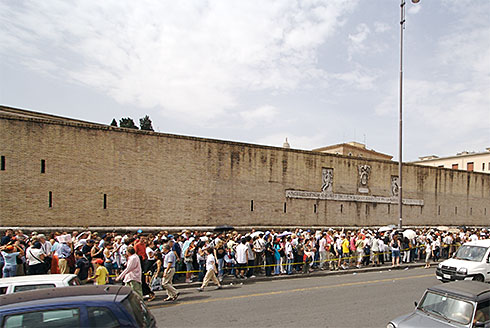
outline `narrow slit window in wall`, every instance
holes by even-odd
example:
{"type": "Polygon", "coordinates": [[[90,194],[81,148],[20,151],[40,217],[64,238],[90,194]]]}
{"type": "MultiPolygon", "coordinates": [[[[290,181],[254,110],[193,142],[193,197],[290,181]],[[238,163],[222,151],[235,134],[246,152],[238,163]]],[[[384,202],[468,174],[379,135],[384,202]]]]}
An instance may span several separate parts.
{"type": "Polygon", "coordinates": [[[103,209],[107,209],[107,194],[104,194],[103,197],[103,209]]]}
{"type": "Polygon", "coordinates": [[[288,212],[287,211],[287,204],[288,203],[284,202],[283,209],[284,213],[288,212]]]}
{"type": "Polygon", "coordinates": [[[53,204],[52,191],[49,191],[48,200],[48,204],[49,208],[52,208],[53,206],[53,204]]]}
{"type": "Polygon", "coordinates": [[[45,161],[43,158],[41,161],[41,173],[43,174],[45,173],[46,165],[45,161]]]}
{"type": "Polygon", "coordinates": [[[317,204],[314,204],[314,213],[317,213],[317,204]]]}
{"type": "Polygon", "coordinates": [[[387,207],[388,214],[390,214],[391,208],[390,209],[390,204],[388,204],[387,207]]]}
{"type": "Polygon", "coordinates": [[[455,207],[455,215],[457,215],[457,207],[455,207]]]}
{"type": "Polygon", "coordinates": [[[470,215],[472,215],[472,208],[470,208],[470,215]]]}
{"type": "Polygon", "coordinates": [[[440,204],[438,207],[438,215],[440,215],[441,209],[440,204]]]}
{"type": "Polygon", "coordinates": [[[254,211],[254,202],[255,201],[251,200],[250,205],[250,211],[254,211]]]}
{"type": "Polygon", "coordinates": [[[5,170],[6,162],[5,156],[1,156],[0,163],[0,170],[4,171],[5,170]]]}
{"type": "Polygon", "coordinates": [[[341,204],[340,207],[340,212],[343,213],[343,204],[341,204]]]}

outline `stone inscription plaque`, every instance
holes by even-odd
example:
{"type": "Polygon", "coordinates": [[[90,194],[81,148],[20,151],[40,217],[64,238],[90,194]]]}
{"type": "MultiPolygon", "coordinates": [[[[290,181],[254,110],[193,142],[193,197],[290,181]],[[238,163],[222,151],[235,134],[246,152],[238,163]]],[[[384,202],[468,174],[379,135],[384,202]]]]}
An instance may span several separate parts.
{"type": "MultiPolygon", "coordinates": [[[[286,190],[286,198],[306,199],[325,200],[342,201],[365,202],[371,203],[390,204],[398,204],[398,199],[395,197],[389,197],[373,196],[350,194],[341,194],[318,192],[301,191],[291,190],[286,190]]],[[[403,199],[402,201],[404,205],[423,206],[424,202],[423,200],[413,199],[403,199]]]]}

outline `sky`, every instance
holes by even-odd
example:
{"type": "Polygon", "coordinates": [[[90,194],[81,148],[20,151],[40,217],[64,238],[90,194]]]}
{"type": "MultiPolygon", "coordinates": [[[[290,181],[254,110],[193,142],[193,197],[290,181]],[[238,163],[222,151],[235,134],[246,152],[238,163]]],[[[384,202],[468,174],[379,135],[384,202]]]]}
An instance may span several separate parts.
{"type": "MultiPolygon", "coordinates": [[[[280,1],[190,0],[186,1],[142,0],[67,1],[63,0],[23,1],[0,0],[0,104],[110,125],[113,118],[132,117],[137,125],[140,118],[149,114],[155,131],[281,147],[287,136],[291,148],[307,150],[350,141],[365,143],[367,148],[398,157],[400,23],[400,0],[288,0],[280,1]]],[[[422,0],[416,5],[407,0],[404,36],[403,86],[403,161],[413,161],[424,155],[450,156],[462,151],[484,151],[490,142],[490,0],[422,0]]]]}

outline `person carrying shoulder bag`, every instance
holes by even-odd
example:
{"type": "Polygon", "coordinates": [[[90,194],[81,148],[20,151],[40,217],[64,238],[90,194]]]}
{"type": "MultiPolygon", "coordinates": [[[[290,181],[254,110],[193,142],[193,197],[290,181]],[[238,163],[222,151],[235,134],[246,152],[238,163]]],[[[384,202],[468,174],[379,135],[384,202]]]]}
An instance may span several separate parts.
{"type": "Polygon", "coordinates": [[[45,255],[41,248],[42,247],[41,242],[37,241],[26,250],[26,257],[28,264],[27,274],[29,275],[46,274],[46,264],[44,261],[45,255]]]}

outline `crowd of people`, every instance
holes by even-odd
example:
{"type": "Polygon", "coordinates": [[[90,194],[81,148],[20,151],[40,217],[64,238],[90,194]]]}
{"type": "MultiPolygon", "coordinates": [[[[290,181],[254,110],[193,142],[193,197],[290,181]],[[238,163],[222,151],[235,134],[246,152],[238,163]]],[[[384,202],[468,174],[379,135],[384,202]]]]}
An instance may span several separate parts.
{"type": "Polygon", "coordinates": [[[6,230],[0,241],[0,277],[55,273],[72,273],[77,275],[82,283],[102,285],[123,282],[141,296],[147,295],[150,302],[155,298],[155,291],[165,289],[168,295],[167,301],[177,300],[179,294],[172,284],[176,281],[189,283],[195,280],[202,282],[199,292],[212,280],[219,289],[224,276],[229,276],[233,279],[250,279],[261,273],[267,276],[280,275],[307,274],[315,270],[345,270],[369,266],[388,265],[397,266],[401,263],[424,261],[429,268],[432,261],[449,258],[464,242],[490,238],[487,228],[435,228],[407,229],[402,232],[390,227],[378,229],[369,228],[355,229],[337,229],[329,228],[314,230],[295,229],[281,232],[273,230],[261,231],[252,230],[246,233],[233,230],[168,232],[144,233],[140,230],[130,233],[79,231],[24,234],[21,230],[6,230]]]}

